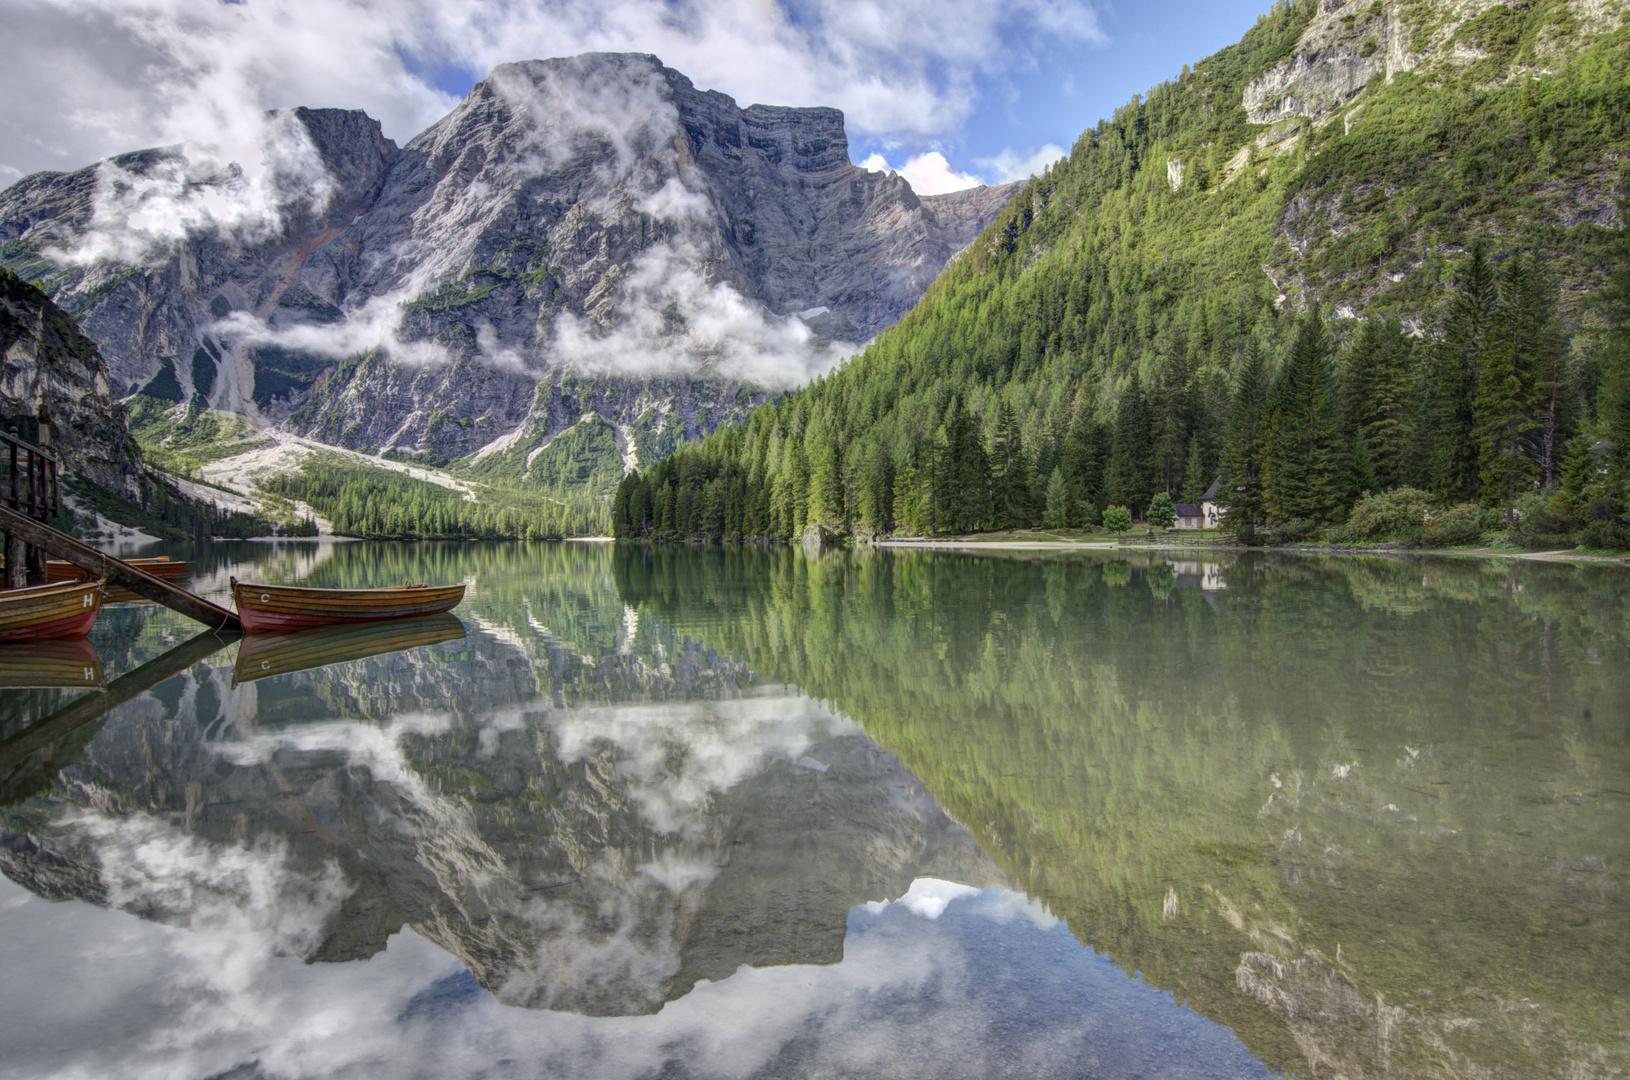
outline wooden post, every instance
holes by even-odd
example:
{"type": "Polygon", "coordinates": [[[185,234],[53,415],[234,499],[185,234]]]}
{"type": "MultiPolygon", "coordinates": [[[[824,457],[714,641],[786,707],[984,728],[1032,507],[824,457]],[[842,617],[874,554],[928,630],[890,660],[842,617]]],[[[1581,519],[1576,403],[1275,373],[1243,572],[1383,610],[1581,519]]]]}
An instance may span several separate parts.
{"type": "MultiPolygon", "coordinates": [[[[38,520],[47,521],[50,517],[51,470],[46,456],[50,452],[51,416],[43,398],[37,410],[38,430],[37,445],[42,453],[28,455],[34,467],[30,469],[30,497],[38,520]]],[[[42,548],[30,545],[26,557],[26,577],[28,586],[47,584],[46,553],[42,548]]]]}
{"type": "MultiPolygon", "coordinates": [[[[26,585],[25,560],[24,554],[25,546],[21,539],[7,532],[5,536],[5,575],[4,588],[20,588],[26,585]]],[[[6,503],[12,510],[20,510],[20,478],[18,470],[18,447],[14,442],[9,444],[10,464],[7,480],[6,503]]],[[[15,437],[18,429],[11,427],[10,434],[15,437]]]]}

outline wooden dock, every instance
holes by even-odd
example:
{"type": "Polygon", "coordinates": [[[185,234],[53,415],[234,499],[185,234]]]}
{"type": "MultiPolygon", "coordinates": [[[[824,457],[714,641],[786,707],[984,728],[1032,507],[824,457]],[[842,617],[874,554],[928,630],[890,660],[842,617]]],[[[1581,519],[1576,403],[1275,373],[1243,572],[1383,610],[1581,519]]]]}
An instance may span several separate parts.
{"type": "Polygon", "coordinates": [[[45,582],[45,553],[74,564],[107,581],[189,617],[216,632],[242,632],[238,615],[112,556],[104,554],[47,524],[61,512],[58,463],[49,452],[50,416],[43,405],[39,412],[41,447],[18,440],[15,433],[0,436],[0,442],[9,445],[9,471],[4,492],[0,494],[0,532],[5,533],[6,587],[18,587],[45,582]]]}

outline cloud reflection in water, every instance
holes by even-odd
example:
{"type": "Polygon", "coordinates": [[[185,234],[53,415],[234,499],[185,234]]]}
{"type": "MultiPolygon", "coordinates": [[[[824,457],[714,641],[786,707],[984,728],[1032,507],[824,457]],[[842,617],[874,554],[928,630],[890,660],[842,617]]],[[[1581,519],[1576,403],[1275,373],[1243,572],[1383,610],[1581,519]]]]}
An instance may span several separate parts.
{"type": "Polygon", "coordinates": [[[269,952],[270,939],[241,924],[186,931],[83,904],[51,905],[9,882],[0,882],[0,909],[14,932],[0,943],[7,978],[0,993],[8,1024],[0,1042],[11,1075],[48,1077],[591,1076],[745,1077],[754,1075],[1235,1077],[1267,1074],[1230,1032],[1179,1006],[1076,943],[1065,925],[1019,894],[1000,889],[970,890],[924,879],[894,903],[858,905],[851,911],[842,964],[740,969],[731,978],[699,986],[653,1016],[597,1018],[505,1007],[479,987],[457,961],[408,929],[367,962],[310,965],[269,952]]]}

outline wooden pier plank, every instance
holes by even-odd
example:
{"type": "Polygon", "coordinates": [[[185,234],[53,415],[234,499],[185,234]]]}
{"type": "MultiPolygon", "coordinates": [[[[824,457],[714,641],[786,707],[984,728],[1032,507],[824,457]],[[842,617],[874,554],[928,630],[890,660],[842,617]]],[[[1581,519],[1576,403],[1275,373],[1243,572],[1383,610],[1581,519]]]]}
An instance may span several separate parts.
{"type": "Polygon", "coordinates": [[[0,504],[0,530],[22,540],[31,546],[73,563],[110,582],[189,617],[216,632],[241,631],[241,622],[235,613],[93,548],[21,513],[0,504]]]}

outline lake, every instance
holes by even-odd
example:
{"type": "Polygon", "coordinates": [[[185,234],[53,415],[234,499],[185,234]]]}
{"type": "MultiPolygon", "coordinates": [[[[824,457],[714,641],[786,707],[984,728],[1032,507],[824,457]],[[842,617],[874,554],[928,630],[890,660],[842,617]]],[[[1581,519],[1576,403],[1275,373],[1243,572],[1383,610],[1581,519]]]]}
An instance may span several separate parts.
{"type": "Polygon", "coordinates": [[[92,634],[93,657],[0,658],[0,1010],[0,1059],[15,1077],[1490,1077],[1611,1077],[1630,1071],[1630,568],[1444,559],[1187,554],[645,549],[592,544],[289,544],[171,548],[197,564],[197,591],[224,603],[228,577],[340,587],[465,580],[469,594],[453,618],[282,641],[217,642],[168,610],[110,607],[92,634]]]}

